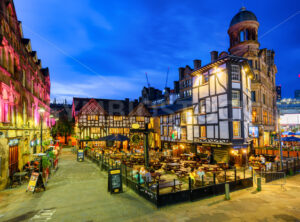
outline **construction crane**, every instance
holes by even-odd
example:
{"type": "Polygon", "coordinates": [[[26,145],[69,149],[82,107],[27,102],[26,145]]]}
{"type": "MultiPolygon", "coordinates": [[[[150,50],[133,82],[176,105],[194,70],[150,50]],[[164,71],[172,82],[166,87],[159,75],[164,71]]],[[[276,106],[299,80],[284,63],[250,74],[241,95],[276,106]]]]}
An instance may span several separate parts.
{"type": "Polygon", "coordinates": [[[166,78],[165,89],[167,87],[168,79],[169,72],[170,68],[168,67],[166,78]]]}
{"type": "Polygon", "coordinates": [[[145,72],[147,83],[149,89],[150,89],[150,85],[147,72],[145,72]]]}

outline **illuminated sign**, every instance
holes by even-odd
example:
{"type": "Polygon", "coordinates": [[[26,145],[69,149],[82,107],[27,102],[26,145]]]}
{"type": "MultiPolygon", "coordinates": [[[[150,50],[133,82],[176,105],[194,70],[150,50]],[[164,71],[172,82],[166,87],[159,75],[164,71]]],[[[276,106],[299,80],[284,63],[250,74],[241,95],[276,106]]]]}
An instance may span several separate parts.
{"type": "Polygon", "coordinates": [[[254,126],[250,126],[249,129],[249,136],[251,136],[253,138],[258,138],[259,136],[259,132],[258,127],[254,126]]]}
{"type": "Polygon", "coordinates": [[[138,124],[132,124],[132,128],[135,129],[139,129],[140,127],[140,125],[138,124]]]}

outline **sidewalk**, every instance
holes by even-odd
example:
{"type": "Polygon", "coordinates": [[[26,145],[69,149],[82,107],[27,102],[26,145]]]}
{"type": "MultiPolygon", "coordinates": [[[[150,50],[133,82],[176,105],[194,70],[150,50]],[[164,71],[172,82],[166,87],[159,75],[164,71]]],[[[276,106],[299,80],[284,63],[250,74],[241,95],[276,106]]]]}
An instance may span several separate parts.
{"type": "Polygon", "coordinates": [[[125,192],[121,194],[112,195],[107,192],[107,175],[105,171],[101,172],[95,164],[87,160],[81,163],[76,161],[76,156],[71,153],[69,149],[63,149],[59,165],[59,169],[49,181],[46,192],[36,193],[34,194],[25,192],[27,184],[15,189],[0,192],[0,221],[70,221],[74,222],[79,221],[134,221],[138,222],[157,221],[184,221],[188,222],[199,221],[300,221],[300,175],[288,178],[284,191],[280,186],[272,185],[265,185],[259,193],[255,192],[255,188],[251,188],[231,193],[231,201],[224,201],[224,196],[218,196],[199,201],[184,203],[158,209],[128,188],[124,187],[125,192]]]}

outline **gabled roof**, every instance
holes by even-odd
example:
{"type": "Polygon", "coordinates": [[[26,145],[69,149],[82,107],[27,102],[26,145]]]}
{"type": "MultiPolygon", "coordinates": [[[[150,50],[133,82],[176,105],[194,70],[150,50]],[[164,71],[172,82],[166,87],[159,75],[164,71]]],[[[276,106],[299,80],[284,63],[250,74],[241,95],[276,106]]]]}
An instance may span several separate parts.
{"type": "MultiPolygon", "coordinates": [[[[103,108],[107,115],[116,116],[128,116],[131,112],[135,110],[135,108],[140,104],[136,101],[137,102],[126,100],[117,100],[101,99],[97,99],[93,98],[94,101],[96,102],[103,108]]],[[[92,98],[76,98],[74,96],[73,101],[73,115],[78,115],[78,114],[83,107],[88,103],[89,103],[92,98]]],[[[145,106],[143,107],[147,109],[145,106]]]]}
{"type": "Polygon", "coordinates": [[[139,103],[138,106],[135,107],[129,114],[129,116],[145,116],[150,117],[151,115],[149,111],[145,106],[143,103],[139,103]]]}
{"type": "Polygon", "coordinates": [[[79,110],[79,114],[100,114],[104,115],[108,114],[106,112],[99,104],[95,99],[90,99],[90,101],[82,107],[80,111],[79,110]]]}

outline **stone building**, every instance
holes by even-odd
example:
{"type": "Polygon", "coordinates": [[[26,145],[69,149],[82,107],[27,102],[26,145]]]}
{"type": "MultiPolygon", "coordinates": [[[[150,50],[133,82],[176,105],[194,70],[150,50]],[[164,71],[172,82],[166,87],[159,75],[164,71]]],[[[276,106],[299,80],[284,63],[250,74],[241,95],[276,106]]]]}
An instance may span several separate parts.
{"type": "Polygon", "coordinates": [[[22,27],[21,23],[17,18],[13,0],[2,0],[0,3],[0,100],[0,190],[5,187],[15,172],[22,169],[23,165],[28,161],[32,160],[32,154],[40,151],[40,130],[41,112],[43,117],[43,138],[47,139],[49,135],[49,127],[50,81],[49,72],[48,68],[42,68],[41,61],[37,57],[37,53],[31,49],[30,40],[23,37],[22,27]]]}
{"type": "Polygon", "coordinates": [[[252,101],[252,122],[253,126],[258,128],[259,136],[258,138],[253,138],[254,146],[267,146],[272,144],[274,132],[276,128],[277,111],[276,106],[276,95],[275,74],[278,72],[274,60],[275,54],[273,50],[263,49],[260,48],[260,44],[258,40],[258,33],[259,23],[254,13],[247,10],[244,7],[232,18],[228,32],[230,39],[230,46],[229,50],[230,54],[242,57],[247,58],[254,73],[254,78],[252,81],[251,89],[252,101]]]}

